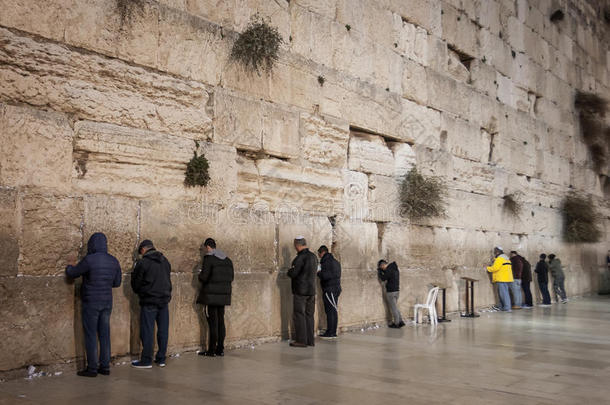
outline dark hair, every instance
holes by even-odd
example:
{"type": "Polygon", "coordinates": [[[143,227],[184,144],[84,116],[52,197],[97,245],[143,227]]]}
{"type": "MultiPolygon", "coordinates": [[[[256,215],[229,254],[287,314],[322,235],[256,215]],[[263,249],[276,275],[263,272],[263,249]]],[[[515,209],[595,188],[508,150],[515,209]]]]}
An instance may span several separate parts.
{"type": "Polygon", "coordinates": [[[153,248],[154,248],[153,242],[151,240],[145,239],[139,244],[138,248],[138,252],[142,249],[146,247],[153,248]]]}
{"type": "Polygon", "coordinates": [[[211,238],[207,238],[204,243],[204,246],[207,246],[213,248],[211,249],[216,249],[216,244],[215,240],[211,238]]]}
{"type": "Polygon", "coordinates": [[[328,253],[329,251],[327,247],[328,246],[322,245],[318,248],[318,253],[328,253]]]}
{"type": "Polygon", "coordinates": [[[513,254],[517,254],[517,251],[514,251],[514,250],[509,253],[513,254]]]}
{"type": "Polygon", "coordinates": [[[386,263],[387,265],[387,261],[384,259],[382,259],[378,261],[377,267],[380,267],[382,263],[386,263]]]}
{"type": "Polygon", "coordinates": [[[545,258],[546,260],[547,255],[543,253],[541,254],[540,255],[540,259],[544,260],[545,258]]]}
{"type": "Polygon", "coordinates": [[[547,257],[551,260],[553,260],[556,256],[555,254],[551,254],[547,257]]]}

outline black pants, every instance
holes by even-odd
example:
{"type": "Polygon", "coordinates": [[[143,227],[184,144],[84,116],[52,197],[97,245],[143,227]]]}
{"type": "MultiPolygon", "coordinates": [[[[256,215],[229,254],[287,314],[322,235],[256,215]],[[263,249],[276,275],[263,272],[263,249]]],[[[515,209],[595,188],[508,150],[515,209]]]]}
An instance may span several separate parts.
{"type": "Polygon", "coordinates": [[[539,287],[543,301],[543,304],[548,305],[552,304],[551,303],[551,299],[550,294],[548,288],[548,282],[540,282],[539,280],[539,287]]]}
{"type": "Polygon", "coordinates": [[[530,286],[530,282],[523,282],[522,280],[522,287],[524,294],[524,301],[525,305],[532,306],[533,306],[533,300],[530,286]]]}
{"type": "Polygon", "coordinates": [[[209,333],[208,352],[219,353],[224,351],[224,342],[226,334],[225,323],[224,319],[225,307],[223,306],[214,306],[210,305],[206,307],[208,312],[207,319],[209,327],[209,333]]]}
{"type": "Polygon", "coordinates": [[[329,290],[323,292],[323,299],[324,307],[327,319],[327,328],[325,334],[327,335],[336,336],[336,334],[338,323],[338,313],[336,308],[334,307],[338,305],[339,296],[342,290],[329,290]]]}
{"type": "Polygon", "coordinates": [[[304,296],[293,294],[293,319],[295,330],[295,341],[299,343],[310,345],[314,345],[314,322],[315,300],[315,296],[304,296]]]}
{"type": "Polygon", "coordinates": [[[158,362],[165,362],[168,342],[169,316],[168,304],[160,305],[145,305],[141,307],[140,320],[140,335],[142,343],[142,352],[140,362],[149,366],[152,362],[154,347],[154,334],[155,322],[157,326],[157,338],[158,350],[154,359],[158,362]]]}

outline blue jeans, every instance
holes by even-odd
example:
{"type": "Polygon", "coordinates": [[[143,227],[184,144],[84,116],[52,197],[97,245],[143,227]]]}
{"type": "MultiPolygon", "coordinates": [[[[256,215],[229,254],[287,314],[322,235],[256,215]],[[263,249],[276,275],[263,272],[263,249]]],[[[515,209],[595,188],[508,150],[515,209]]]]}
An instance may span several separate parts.
{"type": "Polygon", "coordinates": [[[507,311],[511,311],[511,302],[509,292],[509,286],[513,283],[507,282],[497,282],[498,294],[500,301],[500,306],[502,310],[507,311]]]}
{"type": "Polygon", "coordinates": [[[157,336],[158,350],[154,361],[161,362],[165,362],[168,342],[169,315],[168,304],[161,305],[144,305],[141,307],[140,320],[140,335],[142,343],[142,351],[140,360],[141,364],[146,365],[152,364],[152,359],[154,348],[154,332],[155,322],[157,325],[157,336]]]}
{"type": "Polygon", "coordinates": [[[513,301],[513,306],[520,307],[522,306],[522,302],[521,283],[521,279],[514,279],[513,283],[511,285],[511,290],[514,302],[513,301]]]}
{"type": "Polygon", "coordinates": [[[104,370],[109,370],[110,366],[110,354],[111,350],[110,335],[110,317],[112,310],[112,303],[96,303],[82,302],[82,320],[85,338],[85,343],[87,362],[87,370],[93,372],[98,372],[98,368],[104,370]],[[99,357],[99,365],[98,362],[98,337],[100,350],[99,357]]]}

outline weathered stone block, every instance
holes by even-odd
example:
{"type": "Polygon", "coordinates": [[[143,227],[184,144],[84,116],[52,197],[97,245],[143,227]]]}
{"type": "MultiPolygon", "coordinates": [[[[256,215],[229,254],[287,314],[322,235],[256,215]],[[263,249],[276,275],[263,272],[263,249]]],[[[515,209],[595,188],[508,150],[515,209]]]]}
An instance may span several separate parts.
{"type": "Polygon", "coordinates": [[[293,242],[296,236],[304,236],[308,244],[309,250],[317,255],[317,250],[321,245],[325,245],[331,249],[333,240],[333,231],[331,223],[327,217],[305,216],[296,217],[292,218],[284,216],[279,218],[278,231],[278,242],[279,261],[278,265],[280,270],[287,271],[291,266],[292,260],[296,257],[296,253],[293,242]]]}
{"type": "Polygon", "coordinates": [[[336,223],[334,230],[335,234],[335,252],[338,256],[338,260],[342,263],[343,268],[362,269],[376,269],[376,265],[378,258],[378,239],[377,225],[371,222],[351,221],[342,221],[336,223]]]}
{"type": "Polygon", "coordinates": [[[17,107],[0,104],[0,184],[14,186],[35,186],[65,190],[69,188],[71,171],[70,158],[72,147],[72,131],[65,116],[58,114],[44,112],[29,108],[17,107]]]}
{"type": "Polygon", "coordinates": [[[5,101],[22,102],[38,106],[49,106],[55,110],[73,114],[80,118],[111,122],[128,126],[200,137],[211,130],[211,119],[208,114],[209,95],[204,86],[196,82],[183,80],[149,71],[143,68],[132,66],[118,60],[79,52],[54,43],[36,41],[30,38],[19,36],[5,29],[1,29],[2,46],[0,50],[0,81],[4,84],[0,89],[0,98],[5,101]]]}
{"type": "Polygon", "coordinates": [[[0,276],[16,276],[18,271],[17,263],[19,255],[18,223],[17,198],[17,193],[15,189],[4,187],[0,187],[0,276]]]}
{"type": "Polygon", "coordinates": [[[428,97],[428,87],[426,71],[424,67],[413,61],[405,58],[404,63],[402,79],[402,93],[403,97],[422,104],[426,104],[428,97]]]}
{"type": "Polygon", "coordinates": [[[479,126],[452,116],[446,113],[441,115],[441,129],[446,132],[446,146],[449,151],[456,156],[462,158],[480,162],[487,161],[489,153],[489,136],[486,131],[481,131],[479,126]]]}
{"type": "Polygon", "coordinates": [[[394,161],[395,165],[394,176],[397,177],[402,177],[406,175],[416,162],[416,156],[412,146],[407,143],[401,143],[397,142],[395,143],[391,143],[389,144],[394,155],[394,161]]]}
{"type": "Polygon", "coordinates": [[[400,179],[393,177],[371,174],[369,177],[369,196],[368,198],[369,212],[367,219],[371,221],[380,222],[400,221],[400,179]]]}
{"type": "Polygon", "coordinates": [[[391,151],[382,137],[358,132],[352,132],[349,143],[348,162],[349,169],[369,173],[373,173],[391,176],[394,171],[394,158],[391,151]]]}
{"type": "Polygon", "coordinates": [[[358,219],[363,219],[367,217],[369,208],[368,201],[368,176],[364,173],[356,171],[345,170],[343,173],[343,177],[344,191],[343,195],[344,215],[348,218],[353,220],[358,219]]]}
{"type": "Polygon", "coordinates": [[[441,21],[441,12],[442,4],[439,2],[428,0],[391,0],[388,5],[390,9],[401,16],[408,21],[422,27],[433,35],[440,36],[442,28],[441,21]]]}
{"type": "MultiPolygon", "coordinates": [[[[27,193],[22,196],[22,226],[20,245],[19,273],[26,275],[57,275],[62,274],[67,264],[75,263],[79,255],[79,250],[83,245],[81,230],[81,224],[83,217],[83,201],[79,198],[58,195],[27,193]]],[[[86,252],[80,251],[82,257],[86,252]]]]}
{"type": "Polygon", "coordinates": [[[347,151],[349,139],[349,125],[343,121],[332,118],[302,113],[300,117],[300,153],[305,162],[310,164],[334,167],[339,168],[344,168],[347,163],[347,151]]]}
{"type": "Polygon", "coordinates": [[[472,60],[470,66],[470,72],[471,84],[478,90],[484,93],[488,96],[495,97],[497,88],[496,77],[496,71],[490,66],[479,60],[472,60]]]}
{"type": "Polygon", "coordinates": [[[442,38],[456,48],[472,56],[478,56],[479,48],[477,38],[478,27],[463,13],[451,6],[444,4],[442,12],[442,38]]]}
{"type": "Polygon", "coordinates": [[[299,114],[295,112],[281,109],[271,104],[264,104],[263,117],[262,146],[264,152],[274,156],[278,156],[284,158],[294,158],[298,156],[300,147],[299,126],[299,114]]]}

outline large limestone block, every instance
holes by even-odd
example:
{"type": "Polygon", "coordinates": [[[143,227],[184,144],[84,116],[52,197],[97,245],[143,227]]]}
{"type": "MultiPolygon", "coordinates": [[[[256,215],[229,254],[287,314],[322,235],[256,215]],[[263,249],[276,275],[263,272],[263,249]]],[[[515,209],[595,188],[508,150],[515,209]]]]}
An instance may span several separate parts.
{"type": "Polygon", "coordinates": [[[18,228],[17,190],[6,187],[0,187],[0,276],[16,276],[18,271],[17,263],[19,255],[18,228]]]}
{"type": "Polygon", "coordinates": [[[0,98],[5,101],[22,102],[38,106],[48,106],[56,110],[72,114],[80,118],[109,122],[134,127],[198,137],[208,133],[212,126],[208,107],[210,96],[204,86],[198,83],[160,74],[113,59],[106,58],[95,54],[84,53],[53,43],[35,41],[31,38],[21,37],[3,28],[0,32],[2,43],[0,50],[0,81],[4,84],[0,90],[0,98]]]}
{"type": "Polygon", "coordinates": [[[394,177],[371,174],[369,177],[369,195],[368,199],[369,211],[368,220],[372,221],[381,222],[400,221],[400,180],[394,177]]]}
{"type": "Polygon", "coordinates": [[[480,47],[479,54],[481,55],[481,59],[492,66],[498,71],[504,75],[510,77],[512,76],[512,70],[514,63],[512,56],[510,47],[497,35],[493,34],[487,30],[479,30],[480,47]]]}
{"type": "Polygon", "coordinates": [[[378,280],[376,271],[361,269],[346,269],[343,265],[342,272],[342,292],[339,301],[339,326],[345,328],[378,322],[382,322],[388,319],[386,314],[385,299],[383,293],[383,286],[378,280]]]}
{"type": "Polygon", "coordinates": [[[368,176],[364,173],[356,171],[345,170],[343,174],[344,190],[343,197],[344,215],[348,218],[353,220],[360,219],[360,220],[365,219],[368,215],[369,210],[368,197],[368,176]]]}
{"type": "Polygon", "coordinates": [[[431,106],[437,109],[450,112],[466,119],[470,117],[469,104],[464,100],[468,100],[471,92],[466,85],[448,76],[443,75],[427,69],[428,82],[430,86],[429,91],[429,102],[431,106]]]}
{"type": "Polygon", "coordinates": [[[192,140],[167,134],[87,121],[79,121],[75,125],[74,156],[74,184],[80,189],[89,192],[141,197],[162,196],[173,198],[185,195],[202,197],[210,201],[226,201],[236,188],[237,176],[237,169],[235,149],[229,146],[202,142],[198,154],[204,153],[209,163],[210,181],[205,188],[185,188],[184,183],[184,176],[186,165],[192,157],[196,146],[192,140]]]}
{"type": "Polygon", "coordinates": [[[67,284],[64,277],[2,277],[0,281],[0,314],[3,320],[3,337],[0,342],[0,348],[4,353],[0,358],[0,370],[6,371],[32,364],[49,364],[61,362],[74,357],[79,348],[83,348],[85,342],[77,340],[82,334],[82,325],[80,321],[80,312],[75,302],[77,298],[74,284],[67,284]]]}
{"type": "Polygon", "coordinates": [[[375,44],[371,42],[364,32],[355,29],[348,31],[345,26],[347,24],[336,23],[331,24],[331,43],[334,45],[332,63],[331,67],[339,71],[343,71],[360,80],[368,82],[374,80],[375,70],[375,61],[370,56],[376,54],[376,48],[375,44]]]}
{"type": "Polygon", "coordinates": [[[409,59],[405,58],[402,73],[402,94],[404,98],[423,104],[427,104],[428,94],[428,88],[426,70],[423,66],[409,59]]]}
{"type": "Polygon", "coordinates": [[[137,200],[105,195],[86,195],[84,199],[83,239],[85,243],[94,232],[103,232],[108,240],[108,252],[119,260],[123,273],[129,272],[133,265],[134,252],[136,251],[138,239],[138,224],[139,204],[137,200]]]}
{"type": "Polygon", "coordinates": [[[348,166],[350,170],[360,171],[368,173],[372,173],[390,176],[394,173],[394,158],[384,139],[380,136],[372,135],[359,132],[352,132],[349,143],[348,160],[348,166]]]}
{"type": "Polygon", "coordinates": [[[378,232],[376,223],[356,221],[345,221],[337,222],[334,228],[334,235],[335,251],[344,268],[361,269],[376,269],[376,265],[378,258],[378,232]]]}
{"type": "Polygon", "coordinates": [[[295,6],[290,7],[290,38],[289,43],[291,51],[303,56],[303,57],[314,60],[318,63],[328,66],[332,65],[333,46],[321,46],[325,38],[331,37],[331,29],[332,19],[325,18],[313,12],[307,7],[302,7],[297,2],[295,6]]]}
{"type": "Polygon", "coordinates": [[[330,19],[334,19],[336,15],[337,0],[295,0],[294,3],[314,13],[325,17],[330,19]]]}
{"type": "Polygon", "coordinates": [[[403,132],[409,136],[401,138],[411,143],[416,143],[419,145],[434,146],[438,145],[440,130],[440,115],[439,111],[426,107],[403,98],[402,103],[402,120],[401,124],[403,132]]]}
{"type": "Polygon", "coordinates": [[[453,116],[445,113],[441,115],[441,128],[446,134],[446,148],[454,155],[461,158],[479,162],[487,162],[489,152],[490,138],[487,132],[480,130],[479,126],[453,116]]]}
{"type": "Polygon", "coordinates": [[[28,185],[65,190],[69,188],[71,171],[72,131],[65,116],[58,114],[45,112],[33,109],[0,104],[0,184],[14,186],[28,185]]]}
{"type": "MultiPolygon", "coordinates": [[[[197,277],[199,272],[188,272],[184,273],[175,273],[171,275],[172,287],[172,298],[169,304],[170,317],[169,338],[168,346],[170,352],[179,351],[186,349],[199,349],[203,347],[202,343],[206,342],[208,334],[208,325],[203,312],[203,307],[196,303],[197,296],[200,289],[200,284],[197,277]]],[[[226,307],[225,314],[226,319],[231,307],[226,307]]],[[[227,328],[228,333],[231,328],[227,328]]]]}
{"type": "Polygon", "coordinates": [[[317,249],[322,245],[326,245],[330,250],[332,246],[332,234],[333,232],[331,224],[327,217],[303,216],[292,218],[284,216],[279,218],[278,231],[278,236],[279,266],[280,270],[287,271],[291,266],[292,261],[296,256],[296,252],[293,244],[295,236],[304,236],[308,244],[309,250],[313,252],[317,255],[317,249]]]}
{"type": "Polygon", "coordinates": [[[389,8],[394,12],[398,14],[406,20],[421,27],[435,36],[440,36],[442,29],[441,19],[442,15],[442,3],[440,2],[429,0],[390,0],[388,3],[389,8]]]}
{"type": "Polygon", "coordinates": [[[346,122],[332,118],[302,113],[300,117],[300,150],[301,156],[307,163],[338,168],[343,168],[346,166],[348,142],[349,142],[349,126],[346,122]]]}
{"type": "Polygon", "coordinates": [[[470,78],[470,72],[466,65],[462,62],[459,54],[452,50],[449,50],[447,60],[447,64],[444,69],[454,78],[459,81],[464,82],[469,82],[470,78]]]}
{"type": "Polygon", "coordinates": [[[263,111],[263,122],[262,143],[263,151],[271,155],[286,158],[296,158],[299,154],[300,139],[299,132],[299,114],[295,112],[281,109],[269,103],[265,103],[263,111]]]}
{"type": "Polygon", "coordinates": [[[475,23],[470,20],[466,15],[449,5],[445,4],[442,11],[442,38],[450,44],[461,51],[475,57],[478,56],[479,47],[477,34],[479,30],[475,23]]]}
{"type": "MultiPolygon", "coordinates": [[[[47,194],[26,193],[21,197],[22,215],[21,221],[22,231],[20,241],[19,273],[25,275],[57,275],[62,274],[67,264],[76,262],[79,251],[83,243],[81,231],[81,224],[83,217],[83,202],[81,198],[47,194]]],[[[82,257],[86,253],[86,249],[80,252],[82,257]]]]}
{"type": "Polygon", "coordinates": [[[390,147],[394,155],[394,161],[395,165],[394,176],[399,178],[405,176],[409,171],[416,163],[416,156],[415,152],[413,148],[410,144],[406,143],[397,142],[395,143],[389,143],[390,147]]]}
{"type": "Polygon", "coordinates": [[[496,75],[496,71],[489,65],[477,59],[470,62],[470,77],[472,86],[486,95],[491,97],[495,97],[497,88],[496,75]]]}
{"type": "Polygon", "coordinates": [[[219,248],[232,259],[236,272],[268,271],[275,268],[275,227],[268,211],[254,209],[244,210],[233,207],[221,210],[216,204],[209,204],[204,201],[184,201],[148,200],[142,202],[141,213],[140,239],[152,239],[157,247],[164,253],[172,265],[173,270],[179,272],[191,272],[200,268],[202,258],[200,248],[207,236],[215,239],[219,248]],[[243,240],[249,240],[252,242],[244,245],[243,240]]]}
{"type": "MultiPolygon", "coordinates": [[[[448,178],[452,187],[468,192],[472,191],[476,193],[489,194],[493,192],[494,188],[494,182],[500,182],[502,178],[498,178],[497,169],[489,165],[487,161],[480,163],[469,160],[456,157],[452,159],[452,172],[448,175],[453,176],[448,178]]],[[[498,196],[502,197],[504,193],[498,196]]]]}
{"type": "Polygon", "coordinates": [[[256,165],[260,178],[258,199],[267,204],[271,211],[275,211],[279,206],[283,209],[295,209],[300,212],[314,212],[332,214],[341,202],[343,190],[343,184],[340,170],[328,170],[298,166],[278,159],[258,159],[256,165]]]}

